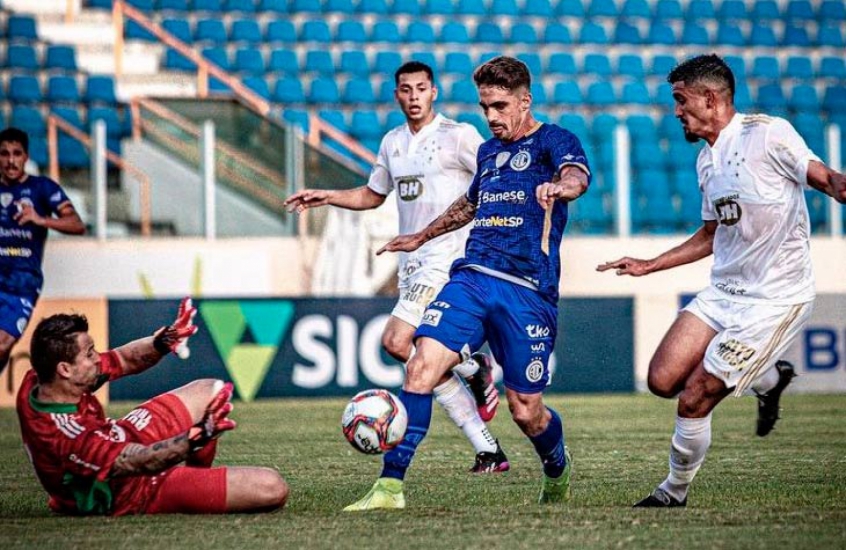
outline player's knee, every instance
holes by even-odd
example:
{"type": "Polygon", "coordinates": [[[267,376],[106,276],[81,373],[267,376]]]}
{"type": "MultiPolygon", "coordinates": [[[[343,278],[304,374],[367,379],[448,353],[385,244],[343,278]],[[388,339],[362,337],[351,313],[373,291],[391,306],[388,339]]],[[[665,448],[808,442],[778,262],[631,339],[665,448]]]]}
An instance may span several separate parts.
{"type": "Polygon", "coordinates": [[[410,353],[411,343],[394,333],[385,333],[382,338],[382,346],[384,350],[396,360],[404,362],[408,361],[410,353]]]}
{"type": "Polygon", "coordinates": [[[647,380],[647,384],[650,392],[657,396],[665,398],[672,398],[677,394],[679,390],[673,382],[665,377],[658,374],[656,374],[657,369],[653,369],[651,364],[647,380]]]}

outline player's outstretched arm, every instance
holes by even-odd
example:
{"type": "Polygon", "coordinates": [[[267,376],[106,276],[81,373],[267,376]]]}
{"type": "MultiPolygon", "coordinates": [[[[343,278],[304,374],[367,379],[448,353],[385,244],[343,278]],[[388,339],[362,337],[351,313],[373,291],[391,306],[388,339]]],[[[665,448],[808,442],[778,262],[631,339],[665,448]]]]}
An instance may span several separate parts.
{"type": "Polygon", "coordinates": [[[545,211],[556,200],[572,201],[584,194],[588,187],[588,176],[584,171],[576,166],[566,166],[561,169],[559,174],[550,182],[543,183],[536,188],[536,199],[541,206],[545,211]]]}
{"type": "Polygon", "coordinates": [[[68,200],[60,205],[57,210],[57,217],[39,215],[30,204],[24,203],[18,203],[18,211],[14,218],[20,226],[30,223],[67,234],[81,235],[85,233],[85,226],[72,204],[68,200]]]}
{"type": "Polygon", "coordinates": [[[713,240],[717,225],[716,221],[706,221],[702,227],[684,243],[665,252],[655,258],[647,260],[625,257],[599,265],[596,269],[599,273],[614,269],[617,275],[630,275],[636,277],[694,262],[713,254],[713,240]]]}
{"type": "Polygon", "coordinates": [[[186,432],[169,439],[163,440],[150,445],[132,443],[126,446],[116,460],[110,471],[110,477],[152,474],[162,471],[183,461],[192,453],[202,448],[210,441],[217,438],[224,432],[236,428],[236,423],[228,417],[233,407],[231,401],[233,387],[231,383],[221,384],[221,387],[210,402],[202,419],[186,432]]]}
{"type": "Polygon", "coordinates": [[[460,228],[472,221],[476,211],[476,205],[470,202],[466,195],[462,195],[441,215],[430,223],[427,227],[416,233],[408,235],[401,235],[393,239],[377,251],[377,255],[387,252],[410,252],[416,250],[425,243],[441,235],[460,228]]]}
{"type": "Polygon", "coordinates": [[[830,196],[840,203],[846,204],[846,175],[833,170],[821,162],[815,161],[810,161],[808,165],[807,176],[807,183],[812,187],[830,196]]]}
{"type": "Polygon", "coordinates": [[[364,185],[353,189],[343,190],[330,190],[308,189],[297,192],[286,199],[284,205],[288,212],[295,212],[300,213],[310,208],[314,208],[326,205],[330,205],[351,210],[369,210],[379,206],[385,202],[386,197],[375,192],[367,186],[364,185]]]}

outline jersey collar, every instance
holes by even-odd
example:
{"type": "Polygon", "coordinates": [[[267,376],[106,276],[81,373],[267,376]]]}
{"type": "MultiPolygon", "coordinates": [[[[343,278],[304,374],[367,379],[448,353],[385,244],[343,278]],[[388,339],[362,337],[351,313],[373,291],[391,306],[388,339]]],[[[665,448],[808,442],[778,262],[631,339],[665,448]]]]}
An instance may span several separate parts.
{"type": "Polygon", "coordinates": [[[409,134],[412,139],[420,139],[425,136],[439,126],[444,117],[440,113],[436,113],[436,114],[432,121],[421,128],[416,134],[411,132],[409,125],[406,122],[406,130],[409,134]]]}
{"type": "Polygon", "coordinates": [[[38,412],[48,413],[65,414],[74,413],[78,411],[78,404],[70,403],[56,403],[39,401],[35,396],[38,386],[35,386],[31,391],[29,397],[29,403],[32,408],[38,412]]]}
{"type": "Polygon", "coordinates": [[[743,115],[737,112],[736,112],[728,124],[720,132],[712,148],[715,149],[721,146],[723,142],[729,139],[739,132],[742,126],[743,115]]]}

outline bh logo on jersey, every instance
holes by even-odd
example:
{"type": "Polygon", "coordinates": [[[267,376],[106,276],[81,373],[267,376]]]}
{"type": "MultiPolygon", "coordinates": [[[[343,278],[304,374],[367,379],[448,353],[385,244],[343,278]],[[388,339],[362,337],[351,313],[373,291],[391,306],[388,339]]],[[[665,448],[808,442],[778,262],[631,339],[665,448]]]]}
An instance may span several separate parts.
{"type": "Polygon", "coordinates": [[[515,171],[522,171],[526,169],[530,166],[531,162],[531,154],[527,151],[521,150],[511,159],[510,163],[510,167],[515,171]]]}
{"type": "Polygon", "coordinates": [[[739,198],[736,194],[716,200],[715,206],[719,219],[719,223],[726,226],[731,226],[737,224],[742,216],[742,211],[741,207],[734,199],[739,198]]]}
{"type": "Polygon", "coordinates": [[[398,178],[397,183],[397,191],[400,199],[407,202],[415,200],[422,195],[424,189],[421,179],[423,175],[416,175],[412,176],[406,176],[398,178]]]}

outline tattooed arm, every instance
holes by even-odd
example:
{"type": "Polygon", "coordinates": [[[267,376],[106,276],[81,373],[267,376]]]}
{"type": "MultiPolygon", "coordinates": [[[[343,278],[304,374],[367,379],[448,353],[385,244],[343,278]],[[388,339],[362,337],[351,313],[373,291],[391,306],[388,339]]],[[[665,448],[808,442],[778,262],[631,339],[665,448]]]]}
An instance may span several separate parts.
{"type": "Polygon", "coordinates": [[[185,460],[192,449],[188,437],[189,431],[172,438],[160,441],[151,445],[143,445],[135,443],[128,444],[113,464],[110,475],[113,478],[126,476],[152,474],[160,472],[185,460]]]}
{"type": "Polygon", "coordinates": [[[459,229],[474,219],[477,207],[463,194],[440,216],[431,222],[427,227],[416,233],[408,235],[400,235],[389,242],[377,251],[377,255],[386,251],[393,252],[397,251],[406,252],[414,251],[427,242],[443,234],[459,229]]]}

